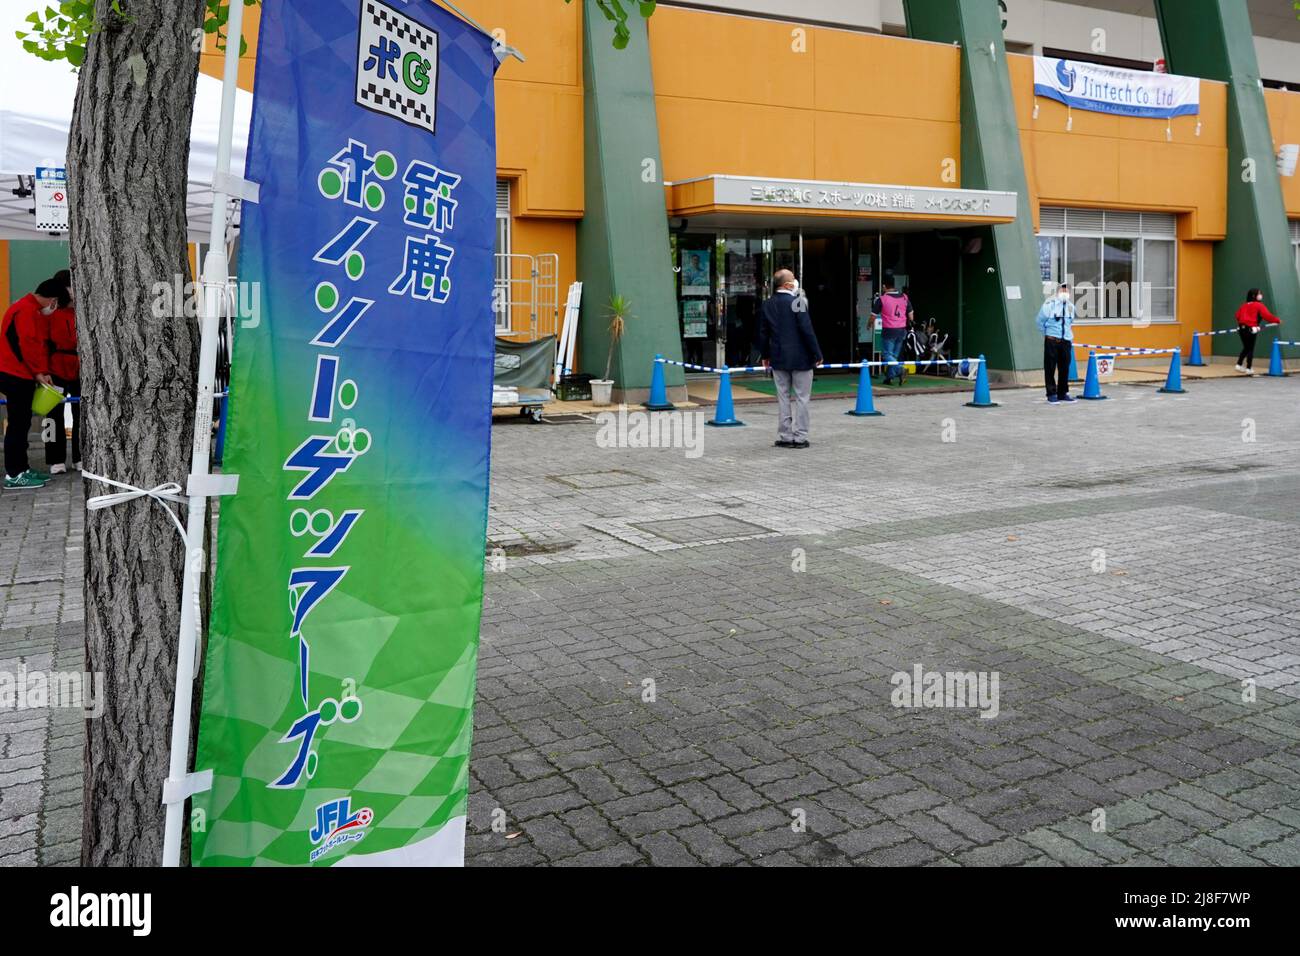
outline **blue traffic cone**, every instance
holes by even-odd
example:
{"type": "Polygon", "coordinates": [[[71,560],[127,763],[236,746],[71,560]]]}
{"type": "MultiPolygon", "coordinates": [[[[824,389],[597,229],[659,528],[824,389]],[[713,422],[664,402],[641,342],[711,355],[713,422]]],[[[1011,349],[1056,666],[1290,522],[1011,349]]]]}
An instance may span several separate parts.
{"type": "Polygon", "coordinates": [[[716,427],[731,427],[741,426],[745,424],[735,418],[734,405],[732,391],[730,369],[723,367],[720,374],[718,398],[714,419],[707,422],[708,425],[716,427]]]}
{"type": "Polygon", "coordinates": [[[1069,382],[1077,382],[1080,378],[1078,372],[1076,353],[1075,349],[1071,343],[1070,352],[1070,363],[1068,375],[1069,382]]]}
{"type": "Polygon", "coordinates": [[[673,410],[676,406],[668,400],[666,392],[665,367],[662,355],[657,354],[654,359],[652,370],[652,379],[649,398],[642,406],[651,411],[668,410],[673,410]]]}
{"type": "Polygon", "coordinates": [[[1095,351],[1090,351],[1084,390],[1082,398],[1086,400],[1104,400],[1108,397],[1101,393],[1097,360],[1095,351]]]}
{"type": "Polygon", "coordinates": [[[1000,407],[991,401],[990,388],[987,371],[987,364],[983,355],[980,355],[975,386],[974,400],[965,404],[968,407],[985,408],[1000,407]]]}
{"type": "Polygon", "coordinates": [[[1181,384],[1181,349],[1176,349],[1171,358],[1170,366],[1165,386],[1158,391],[1162,393],[1170,393],[1179,394],[1185,392],[1181,384]]]}
{"type": "Polygon", "coordinates": [[[1190,358],[1187,363],[1189,367],[1202,367],[1206,365],[1202,357],[1200,341],[1200,333],[1193,333],[1192,345],[1190,358]]]}
{"type": "Polygon", "coordinates": [[[1283,367],[1283,361],[1281,341],[1276,338],[1272,344],[1270,356],[1269,369],[1267,374],[1271,377],[1285,377],[1286,373],[1283,367]]]}
{"type": "Polygon", "coordinates": [[[870,366],[864,363],[861,368],[859,380],[856,407],[845,414],[860,417],[877,417],[884,414],[874,409],[874,402],[870,366]]]}

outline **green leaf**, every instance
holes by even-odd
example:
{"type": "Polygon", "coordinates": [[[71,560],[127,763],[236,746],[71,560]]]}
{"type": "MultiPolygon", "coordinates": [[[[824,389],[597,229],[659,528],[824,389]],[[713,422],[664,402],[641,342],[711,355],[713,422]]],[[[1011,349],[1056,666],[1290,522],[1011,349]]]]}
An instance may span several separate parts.
{"type": "Polygon", "coordinates": [[[84,46],[74,45],[69,45],[64,48],[64,52],[68,60],[73,67],[80,67],[85,60],[86,50],[84,46]]]}

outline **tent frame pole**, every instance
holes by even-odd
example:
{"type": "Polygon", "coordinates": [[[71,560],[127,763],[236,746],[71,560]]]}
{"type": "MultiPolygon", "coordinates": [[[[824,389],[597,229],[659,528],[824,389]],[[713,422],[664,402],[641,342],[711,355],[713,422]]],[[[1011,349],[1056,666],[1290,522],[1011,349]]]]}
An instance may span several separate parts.
{"type": "Polygon", "coordinates": [[[194,786],[188,772],[194,683],[198,667],[199,631],[202,622],[200,582],[210,563],[203,547],[208,495],[212,494],[210,470],[215,372],[220,321],[229,279],[226,238],[229,187],[244,11],[244,0],[230,0],[226,41],[220,123],[214,180],[211,228],[207,254],[203,263],[200,355],[187,518],[186,553],[176,664],[176,680],[168,774],[163,797],[166,810],[162,865],[179,868],[186,800],[205,786],[194,786]]]}

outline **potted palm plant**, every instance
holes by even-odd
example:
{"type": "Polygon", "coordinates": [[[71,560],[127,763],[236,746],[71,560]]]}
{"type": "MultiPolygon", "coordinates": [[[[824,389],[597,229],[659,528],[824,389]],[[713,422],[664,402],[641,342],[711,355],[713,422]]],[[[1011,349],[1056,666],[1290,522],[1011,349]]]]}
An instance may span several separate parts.
{"type": "Polygon", "coordinates": [[[611,296],[608,304],[609,326],[609,347],[604,378],[591,380],[592,400],[594,405],[603,406],[611,404],[613,381],[610,377],[614,352],[626,328],[626,322],[630,315],[630,301],[624,296],[616,294],[611,296]]]}

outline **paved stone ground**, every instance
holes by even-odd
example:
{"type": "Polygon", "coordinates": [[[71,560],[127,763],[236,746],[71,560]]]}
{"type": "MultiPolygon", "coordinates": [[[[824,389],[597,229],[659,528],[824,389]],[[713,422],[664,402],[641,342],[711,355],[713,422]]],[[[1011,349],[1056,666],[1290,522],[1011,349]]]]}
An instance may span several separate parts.
{"type": "Polygon", "coordinates": [[[1300,548],[1300,379],[1194,383],[1186,396],[1160,396],[1154,387],[1113,387],[1110,401],[1052,408],[1034,391],[998,392],[999,410],[965,409],[956,395],[878,399],[883,419],[848,419],[843,402],[814,402],[812,449],[774,450],[774,407],[742,406],[747,429],[708,429],[699,458],[674,449],[601,449],[596,426],[497,425],[490,537],[505,553],[488,579],[471,790],[469,864],[1300,864],[1300,548]],[[998,672],[1000,712],[984,720],[976,709],[892,707],[892,674],[924,671],[998,672]],[[495,809],[505,811],[506,833],[490,829],[495,809]]]}
{"type": "MultiPolygon", "coordinates": [[[[84,612],[82,588],[84,511],[80,478],[57,477],[54,484],[40,491],[0,492],[0,673],[16,676],[24,665],[28,673],[81,672],[84,667],[84,612]]],[[[78,862],[81,836],[83,711],[74,708],[0,709],[0,865],[54,865],[78,862]]],[[[32,462],[41,468],[41,444],[32,440],[32,462]]]]}
{"type": "MultiPolygon", "coordinates": [[[[1300,864],[1300,595],[1295,590],[1300,499],[1300,379],[1192,383],[1188,396],[1159,396],[1153,387],[1114,386],[1106,403],[1049,408],[1034,391],[998,392],[999,410],[964,409],[957,395],[878,398],[883,419],[849,419],[841,402],[814,402],[813,449],[774,450],[774,407],[743,406],[747,428],[706,430],[698,458],[680,449],[601,448],[597,424],[546,426],[506,420],[496,424],[490,540],[499,550],[487,582],[470,797],[469,865],[598,864],[988,864],[1300,864]],[[892,676],[922,670],[998,675],[997,716],[983,719],[978,708],[894,707],[892,676]]],[[[0,497],[0,671],[20,663],[76,669],[80,660],[80,491],[67,482],[33,495],[0,497]],[[57,558],[37,568],[28,556],[37,548],[57,558]]],[[[76,855],[80,715],[0,713],[0,864],[66,862],[76,855]]]]}

